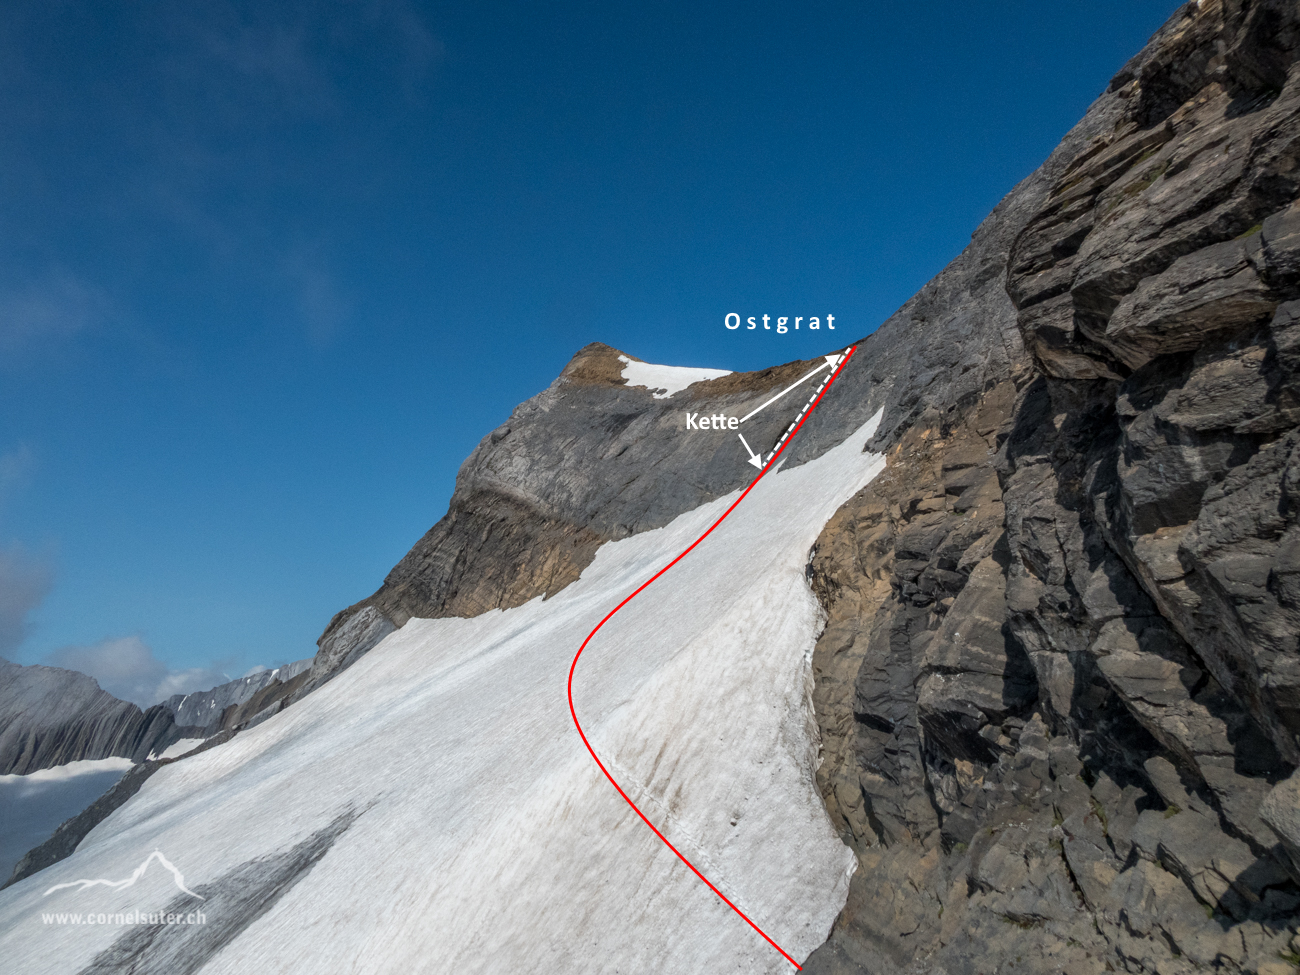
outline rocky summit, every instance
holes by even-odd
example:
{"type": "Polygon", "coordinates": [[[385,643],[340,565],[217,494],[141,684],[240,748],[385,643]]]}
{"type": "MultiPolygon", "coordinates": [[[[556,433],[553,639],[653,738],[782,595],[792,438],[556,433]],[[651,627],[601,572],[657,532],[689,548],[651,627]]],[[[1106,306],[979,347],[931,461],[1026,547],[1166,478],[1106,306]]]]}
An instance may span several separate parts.
{"type": "MultiPolygon", "coordinates": [[[[808,623],[811,711],[788,693],[781,741],[797,743],[818,820],[799,835],[826,868],[800,883],[843,883],[834,856],[816,843],[826,817],[857,863],[846,893],[827,887],[816,898],[834,926],[800,931],[809,975],[1031,972],[1285,975],[1300,970],[1300,281],[1300,7],[1289,0],[1202,0],[1184,5],[1121,71],[1049,158],[1005,197],[950,266],[856,348],[828,394],[780,458],[784,473],[823,461],[848,488],[829,507],[803,572],[823,617],[753,630],[796,643],[808,623]],[[843,457],[853,435],[852,455],[882,458],[868,477],[843,457]]],[[[153,815],[181,825],[192,805],[219,831],[224,807],[184,792],[247,774],[249,810],[299,785],[294,774],[323,761],[317,740],[366,732],[368,693],[419,747],[366,753],[395,767],[382,795],[348,790],[371,770],[346,765],[295,814],[303,829],[246,837],[228,864],[194,846],[205,890],[251,890],[281,857],[298,872],[243,903],[228,930],[84,943],[65,970],[131,956],[134,971],[159,971],[179,957],[196,970],[220,952],[271,953],[254,922],[310,871],[338,836],[366,837],[371,807],[461,772],[475,743],[459,733],[419,739],[420,721],[487,721],[494,735],[515,722],[532,730],[464,788],[497,789],[517,749],[573,736],[518,710],[536,688],[503,689],[500,716],[464,705],[448,650],[458,639],[491,655],[536,631],[537,653],[518,651],[520,674],[566,662],[577,646],[545,644],[548,606],[572,597],[564,618],[592,623],[609,608],[581,589],[618,576],[611,551],[743,489],[753,477],[728,422],[815,369],[819,360],[705,378],[670,393],[629,380],[630,354],[597,343],[580,350],[556,381],[484,438],[461,468],[450,508],[371,594],[332,618],[311,665],[142,712],[63,672],[4,666],[0,690],[23,707],[0,730],[4,771],[26,771],[80,758],[148,754],[174,741],[208,737],[208,748],[155,763],[26,865],[23,876],[101,849],[153,815]]],[[[484,948],[530,910],[549,931],[569,915],[537,891],[495,897],[464,916],[460,971],[498,971],[484,948]]],[[[693,955],[668,951],[679,922],[672,894],[652,930],[621,919],[619,950],[688,973],[693,955]]],[[[629,786],[673,826],[710,812],[654,760],[646,778],[629,786]]],[[[562,808],[525,792],[535,808],[481,848],[498,849],[538,822],[583,823],[588,793],[573,785],[562,808]]],[[[791,416],[772,409],[742,427],[763,457],[782,441],[791,416]]],[[[536,956],[537,971],[601,971],[600,960],[552,945],[536,956]]],[[[553,859],[595,872],[620,850],[576,841],[553,859]]],[[[375,834],[376,850],[405,828],[443,835],[409,811],[375,834]]],[[[27,880],[0,898],[0,916],[20,916],[27,880]]],[[[515,812],[488,791],[474,806],[495,819],[515,812]]],[[[518,861],[482,884],[536,880],[518,861]]],[[[751,971],[787,965],[758,942],[751,971]]],[[[394,874],[384,880],[398,899],[423,886],[394,874]]],[[[743,831],[743,804],[711,811],[743,831]]],[[[693,648],[722,637],[712,630],[681,637],[693,648]]],[[[619,912],[619,898],[603,895],[589,910],[619,912]]],[[[737,706],[722,725],[748,724],[737,706]]],[[[451,799],[429,791],[419,809],[451,799]]]]}

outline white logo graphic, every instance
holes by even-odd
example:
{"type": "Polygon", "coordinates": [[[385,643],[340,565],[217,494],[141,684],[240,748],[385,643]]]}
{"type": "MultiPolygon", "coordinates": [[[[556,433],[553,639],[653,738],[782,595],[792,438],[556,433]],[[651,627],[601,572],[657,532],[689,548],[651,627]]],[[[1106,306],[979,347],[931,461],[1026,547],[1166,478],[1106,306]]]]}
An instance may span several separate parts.
{"type": "Polygon", "coordinates": [[[99,885],[120,889],[132,886],[144,875],[150,863],[156,860],[171,873],[176,886],[182,891],[201,900],[206,900],[203,896],[199,895],[185,886],[183,874],[159,851],[155,850],[128,878],[117,881],[102,879],[84,879],[56,885],[45,891],[43,896],[47,896],[55,891],[66,888],[77,887],[82,890],[99,885]]]}

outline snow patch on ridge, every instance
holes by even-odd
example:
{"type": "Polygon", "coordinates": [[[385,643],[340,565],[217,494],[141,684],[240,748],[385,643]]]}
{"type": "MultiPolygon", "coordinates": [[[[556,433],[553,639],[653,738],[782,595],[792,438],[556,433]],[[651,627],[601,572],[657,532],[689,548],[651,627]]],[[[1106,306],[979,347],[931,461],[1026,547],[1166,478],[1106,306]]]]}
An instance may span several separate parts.
{"type": "Polygon", "coordinates": [[[202,744],[206,739],[201,737],[180,739],[170,745],[160,753],[151,753],[148,757],[150,761],[161,759],[177,758],[202,744]]]}
{"type": "Polygon", "coordinates": [[[29,786],[69,781],[76,778],[103,772],[124,772],[133,766],[133,762],[127,757],[109,757],[102,759],[74,761],[63,765],[42,769],[23,775],[14,774],[0,775],[0,787],[15,787],[21,785],[29,786]]]}
{"type": "MultiPolygon", "coordinates": [[[[602,546],[579,580],[549,599],[468,619],[412,620],[311,696],[226,744],[157,771],[137,796],[93,830],[71,857],[0,893],[0,956],[29,975],[79,972],[123,931],[112,926],[64,926],[53,939],[40,912],[160,910],[176,891],[40,891],[85,876],[125,876],[153,849],[162,849],[195,889],[294,847],[350,811],[365,809],[305,876],[205,962],[204,975],[235,975],[262,970],[368,973],[434,969],[488,975],[508,970],[557,975],[620,972],[788,973],[790,965],[693,876],[638,820],[589,758],[569,717],[565,689],[569,664],[586,634],[619,601],[691,543],[737,498],[738,490],[654,530],[602,546]]],[[[581,658],[573,685],[576,708],[596,751],[664,834],[765,931],[800,961],[824,941],[845,899],[855,859],[833,831],[815,787],[816,726],[811,707],[811,654],[824,617],[803,576],[809,550],[832,513],[884,468],[884,458],[862,450],[881,420],[880,414],[818,460],[767,475],[707,540],[606,624],[581,658]]],[[[189,943],[169,946],[182,969],[189,943]]]]}
{"type": "Polygon", "coordinates": [[[629,386],[641,386],[652,390],[655,399],[669,397],[695,383],[732,374],[730,370],[667,366],[635,361],[621,354],[618,360],[626,364],[621,374],[629,386]]]}

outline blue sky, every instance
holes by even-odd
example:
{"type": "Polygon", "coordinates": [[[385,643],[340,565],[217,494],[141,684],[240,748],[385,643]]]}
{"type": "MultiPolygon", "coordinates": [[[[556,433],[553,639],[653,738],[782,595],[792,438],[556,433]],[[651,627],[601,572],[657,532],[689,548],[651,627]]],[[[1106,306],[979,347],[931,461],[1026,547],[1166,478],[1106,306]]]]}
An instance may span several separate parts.
{"type": "Polygon", "coordinates": [[[520,401],[544,388],[580,346],[599,339],[650,361],[747,370],[817,353],[869,332],[959,252],[988,210],[1046,156],[1112,76],[1176,8],[1170,0],[898,4],[894,3],[418,3],[406,0],[302,3],[46,2],[5,3],[0,30],[0,530],[0,654],[19,661],[81,665],[115,691],[141,699],[308,655],[331,614],[374,590],[388,570],[445,510],[460,461],[520,401]],[[728,313],[835,314],[839,335],[725,331],[728,313]]]}

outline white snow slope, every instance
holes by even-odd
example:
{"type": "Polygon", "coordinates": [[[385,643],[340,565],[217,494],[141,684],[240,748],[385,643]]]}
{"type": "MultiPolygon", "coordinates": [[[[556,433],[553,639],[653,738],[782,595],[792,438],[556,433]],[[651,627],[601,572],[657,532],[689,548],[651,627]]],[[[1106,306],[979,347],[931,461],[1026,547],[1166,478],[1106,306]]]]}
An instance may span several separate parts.
{"type": "MultiPolygon", "coordinates": [[[[657,973],[786,973],[792,967],[705,887],[641,824],[588,757],[568,715],[565,687],[569,663],[589,630],[621,599],[694,540],[737,497],[735,492],[654,530],[602,547],[582,578],[551,599],[470,619],[412,620],[330,683],[284,712],[221,746],[158,771],[136,797],[89,834],[73,856],[0,893],[0,955],[8,970],[33,975],[76,972],[129,928],[42,924],[41,911],[158,911],[178,893],[172,884],[42,892],[80,878],[122,879],[159,849],[196,889],[247,861],[284,850],[351,809],[360,815],[306,876],[202,968],[203,973],[657,973]]],[[[884,467],[883,458],[862,451],[879,415],[839,446],[803,467],[770,473],[708,540],[612,619],[586,650],[575,675],[575,705],[594,747],[651,819],[718,887],[798,960],[823,941],[844,901],[854,857],[834,834],[815,788],[816,728],[810,705],[810,658],[823,618],[803,575],[810,547],[833,512],[884,467]]]]}
{"type": "Polygon", "coordinates": [[[728,375],[731,371],[707,368],[666,366],[633,360],[621,354],[618,359],[626,364],[621,374],[629,386],[641,386],[654,390],[653,396],[657,399],[667,398],[695,383],[728,375]]]}

